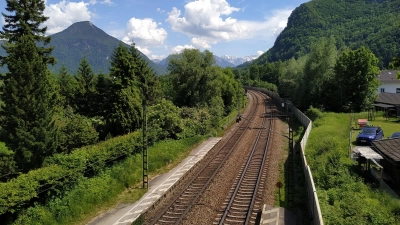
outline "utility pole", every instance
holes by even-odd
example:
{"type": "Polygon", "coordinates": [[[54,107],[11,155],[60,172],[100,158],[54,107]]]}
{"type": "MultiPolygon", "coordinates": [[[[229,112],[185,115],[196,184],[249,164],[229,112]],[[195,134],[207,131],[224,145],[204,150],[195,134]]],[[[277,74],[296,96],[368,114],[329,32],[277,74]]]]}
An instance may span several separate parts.
{"type": "Polygon", "coordinates": [[[143,107],[143,125],[142,129],[143,133],[143,144],[142,148],[143,148],[142,152],[143,164],[143,189],[148,189],[148,149],[147,130],[147,111],[146,100],[148,96],[147,87],[147,82],[146,80],[144,81],[142,105],[143,107]]]}
{"type": "Polygon", "coordinates": [[[146,105],[146,101],[144,98],[143,103],[143,129],[142,127],[143,135],[143,143],[142,148],[143,148],[142,152],[143,164],[143,189],[148,189],[148,155],[147,136],[147,122],[146,113],[147,109],[146,105]]]}

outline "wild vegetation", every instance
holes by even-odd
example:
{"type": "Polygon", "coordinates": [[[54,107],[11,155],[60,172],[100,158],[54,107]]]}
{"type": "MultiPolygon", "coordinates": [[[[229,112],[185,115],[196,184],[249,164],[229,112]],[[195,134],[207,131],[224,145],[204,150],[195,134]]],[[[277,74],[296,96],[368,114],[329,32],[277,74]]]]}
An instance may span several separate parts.
{"type": "Polygon", "coordinates": [[[307,160],[312,170],[324,221],[325,224],[398,224],[400,220],[399,212],[400,208],[400,201],[383,191],[380,191],[374,183],[364,177],[360,167],[359,167],[349,158],[348,147],[350,114],[324,113],[315,108],[305,113],[314,115],[313,127],[307,145],[307,160]]]}
{"type": "Polygon", "coordinates": [[[391,0],[354,0],[350,1],[336,0],[314,0],[302,4],[294,10],[288,20],[287,26],[276,39],[274,46],[254,61],[259,65],[269,62],[287,61],[293,58],[297,60],[311,51],[312,44],[322,38],[328,38],[332,36],[336,39],[336,47],[340,50],[344,48],[348,48],[353,50],[364,46],[370,49],[378,59],[378,65],[381,69],[387,68],[393,57],[398,56],[400,51],[400,25],[398,22],[400,19],[400,2],[391,0]]]}
{"type": "Polygon", "coordinates": [[[311,45],[310,53],[297,59],[292,58],[284,62],[270,62],[260,65],[253,63],[250,67],[238,69],[234,72],[242,79],[244,84],[253,85],[263,87],[258,83],[268,82],[269,86],[268,90],[277,90],[279,94],[285,98],[289,98],[298,108],[305,110],[312,106],[324,110],[336,112],[359,112],[367,109],[376,98],[376,93],[379,83],[376,76],[380,73],[376,56],[368,48],[362,47],[354,50],[348,49],[338,50],[336,47],[336,41],[332,36],[328,39],[322,38],[311,45]]]}

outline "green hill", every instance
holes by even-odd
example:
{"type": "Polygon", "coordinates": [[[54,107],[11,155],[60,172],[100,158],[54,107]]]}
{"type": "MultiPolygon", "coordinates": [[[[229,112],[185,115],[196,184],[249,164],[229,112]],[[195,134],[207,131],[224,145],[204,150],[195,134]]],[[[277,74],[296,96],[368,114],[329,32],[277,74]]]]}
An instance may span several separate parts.
{"type": "MultiPolygon", "coordinates": [[[[49,45],[55,47],[52,53],[57,60],[57,65],[49,67],[52,72],[58,72],[63,64],[64,63],[71,74],[75,74],[83,57],[85,56],[92,67],[94,72],[98,74],[101,70],[104,74],[109,72],[110,63],[109,60],[113,50],[119,45],[121,41],[109,35],[88,21],[83,22],[78,22],[73,24],[66,29],[56,34],[52,35],[52,39],[49,45]]],[[[158,74],[163,74],[164,70],[153,62],[146,56],[139,51],[141,55],[148,63],[151,68],[158,74]]],[[[0,51],[0,55],[5,55],[5,51],[1,47],[0,51]]],[[[3,67],[2,72],[6,69],[3,67]]],[[[128,47],[130,45],[124,44],[128,47]]]]}
{"type": "Polygon", "coordinates": [[[297,58],[308,53],[310,49],[311,43],[322,37],[329,37],[333,35],[337,42],[338,48],[347,46],[353,50],[363,45],[369,48],[379,59],[381,68],[387,67],[393,57],[400,54],[400,0],[313,0],[299,6],[293,11],[288,20],[287,26],[277,38],[272,48],[258,58],[255,62],[261,64],[267,61],[272,62],[280,60],[284,61],[293,57],[297,58]]]}

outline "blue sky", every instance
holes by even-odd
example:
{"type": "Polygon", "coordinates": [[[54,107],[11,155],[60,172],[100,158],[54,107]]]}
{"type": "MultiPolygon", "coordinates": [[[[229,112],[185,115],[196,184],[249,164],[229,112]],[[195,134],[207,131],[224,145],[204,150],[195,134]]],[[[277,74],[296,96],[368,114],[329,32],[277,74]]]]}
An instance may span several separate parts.
{"type": "MultiPolygon", "coordinates": [[[[227,55],[241,57],[253,55],[259,55],[269,49],[273,44],[277,36],[286,26],[288,17],[294,9],[308,0],[165,0],[46,0],[46,9],[44,14],[50,18],[45,24],[48,28],[48,35],[62,31],[75,22],[84,21],[90,21],[96,26],[113,36],[129,44],[134,41],[139,49],[151,59],[162,59],[170,54],[178,52],[185,48],[197,48],[203,51],[207,49],[218,56],[227,55]]],[[[1,12],[5,12],[6,1],[0,1],[1,12]]]]}

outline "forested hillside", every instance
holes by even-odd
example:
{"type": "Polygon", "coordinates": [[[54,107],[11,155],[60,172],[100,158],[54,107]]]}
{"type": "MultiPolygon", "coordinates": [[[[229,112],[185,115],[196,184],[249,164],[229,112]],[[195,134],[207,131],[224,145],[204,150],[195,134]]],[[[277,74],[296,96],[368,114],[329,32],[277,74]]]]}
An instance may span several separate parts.
{"type": "Polygon", "coordinates": [[[355,49],[364,46],[369,48],[379,60],[379,68],[387,68],[393,57],[400,54],[400,0],[314,0],[301,5],[294,10],[288,20],[287,26],[276,39],[274,46],[255,61],[258,65],[266,62],[285,61],[293,57],[298,58],[305,55],[310,52],[310,48],[312,43],[323,37],[328,38],[332,35],[336,40],[337,49],[340,49],[346,46],[351,49],[355,49]]]}

